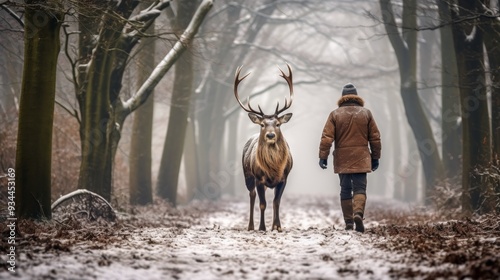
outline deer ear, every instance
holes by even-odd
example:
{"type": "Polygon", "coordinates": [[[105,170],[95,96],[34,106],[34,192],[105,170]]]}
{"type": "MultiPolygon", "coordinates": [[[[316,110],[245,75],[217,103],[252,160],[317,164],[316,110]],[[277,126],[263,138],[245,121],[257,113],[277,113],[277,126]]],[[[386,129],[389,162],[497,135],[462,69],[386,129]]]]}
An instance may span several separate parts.
{"type": "Polygon", "coordinates": [[[280,123],[287,123],[291,118],[293,114],[292,113],[288,113],[280,117],[278,118],[280,119],[278,119],[280,123]]]}
{"type": "Polygon", "coordinates": [[[262,118],[258,115],[254,113],[248,113],[248,115],[251,121],[256,124],[260,124],[262,120],[262,118]]]}

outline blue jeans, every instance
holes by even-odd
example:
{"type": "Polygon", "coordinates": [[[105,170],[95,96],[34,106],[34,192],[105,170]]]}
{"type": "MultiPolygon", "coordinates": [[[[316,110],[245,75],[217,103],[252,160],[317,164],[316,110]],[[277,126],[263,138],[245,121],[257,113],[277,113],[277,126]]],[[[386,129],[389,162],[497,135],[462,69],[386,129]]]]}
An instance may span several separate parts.
{"type": "Polygon", "coordinates": [[[367,178],[367,173],[353,173],[351,174],[339,174],[341,190],[340,193],[340,199],[345,200],[352,199],[353,194],[366,194],[367,178]]]}

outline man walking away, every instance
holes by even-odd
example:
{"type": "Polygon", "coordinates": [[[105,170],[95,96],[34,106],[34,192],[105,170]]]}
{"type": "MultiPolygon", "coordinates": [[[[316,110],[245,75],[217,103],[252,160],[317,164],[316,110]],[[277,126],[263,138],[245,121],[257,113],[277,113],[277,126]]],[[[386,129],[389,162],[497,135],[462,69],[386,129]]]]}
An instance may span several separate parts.
{"type": "Polygon", "coordinates": [[[355,222],[357,232],[364,232],[363,218],[366,200],[367,173],[374,171],[378,168],[381,154],[381,144],[380,133],[370,110],[364,108],[364,100],[357,95],[357,91],[353,84],[348,83],[343,88],[341,97],[338,101],[338,108],[330,113],[323,129],[319,149],[319,164],[321,168],[326,169],[332,143],[336,142],[333,153],[334,161],[334,172],[339,174],[341,191],[340,192],[341,206],[347,230],[353,230],[355,222]]]}

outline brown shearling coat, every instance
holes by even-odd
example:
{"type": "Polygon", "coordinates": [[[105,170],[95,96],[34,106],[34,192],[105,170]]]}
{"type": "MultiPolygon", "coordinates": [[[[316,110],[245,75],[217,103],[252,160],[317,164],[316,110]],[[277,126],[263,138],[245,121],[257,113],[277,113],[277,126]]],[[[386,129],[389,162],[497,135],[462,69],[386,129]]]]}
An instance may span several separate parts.
{"type": "Polygon", "coordinates": [[[343,95],[338,102],[338,108],[331,112],[325,124],[322,134],[319,151],[319,159],[327,159],[333,142],[336,142],[333,153],[334,159],[334,172],[342,174],[355,173],[366,173],[371,172],[371,159],[379,159],[381,155],[381,146],[380,133],[370,110],[364,108],[364,100],[360,97],[356,95],[343,95]]]}

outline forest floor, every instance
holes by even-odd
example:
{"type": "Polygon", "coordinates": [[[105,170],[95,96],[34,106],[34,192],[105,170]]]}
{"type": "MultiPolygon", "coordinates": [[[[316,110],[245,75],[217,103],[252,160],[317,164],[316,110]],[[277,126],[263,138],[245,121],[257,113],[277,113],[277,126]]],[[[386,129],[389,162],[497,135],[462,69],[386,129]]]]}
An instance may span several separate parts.
{"type": "MultiPolygon", "coordinates": [[[[16,233],[16,254],[15,273],[8,271],[7,254],[9,250],[8,238],[10,231],[6,220],[1,221],[0,230],[2,234],[0,279],[392,279],[428,279],[443,278],[500,279],[500,223],[497,216],[480,216],[467,219],[443,220],[421,209],[409,207],[403,204],[368,198],[365,223],[367,229],[364,234],[344,230],[337,197],[313,197],[284,194],[281,206],[282,233],[271,231],[272,202],[266,211],[267,232],[247,231],[249,202],[246,196],[214,202],[197,202],[174,208],[160,201],[146,207],[134,207],[119,215],[116,222],[82,222],[75,219],[67,219],[61,222],[18,222],[16,233]]],[[[256,228],[258,228],[258,211],[256,206],[256,228]]]]}

